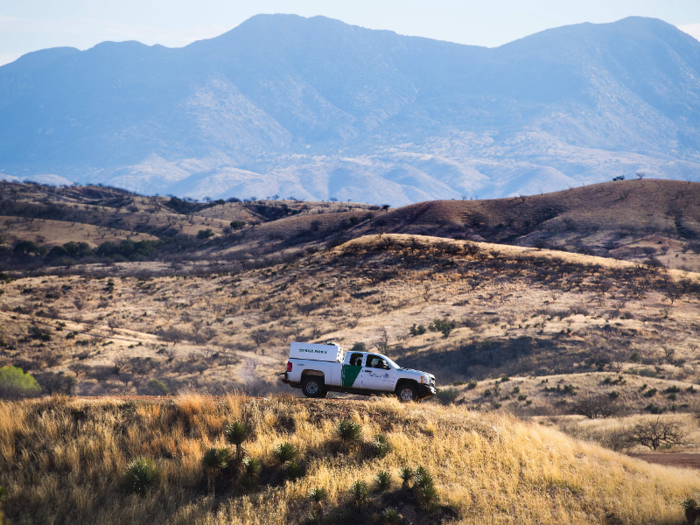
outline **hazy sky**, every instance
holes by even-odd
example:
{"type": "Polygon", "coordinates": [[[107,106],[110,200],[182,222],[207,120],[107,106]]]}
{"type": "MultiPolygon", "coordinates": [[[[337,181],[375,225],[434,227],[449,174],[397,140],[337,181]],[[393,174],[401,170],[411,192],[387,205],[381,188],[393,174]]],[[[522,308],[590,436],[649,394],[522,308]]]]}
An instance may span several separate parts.
{"type": "Polygon", "coordinates": [[[257,13],[293,13],[305,16],[324,15],[352,24],[375,29],[389,29],[401,34],[421,36],[461,43],[494,47],[548,28],[583,22],[609,22],[633,15],[659,18],[678,26],[700,39],[700,0],[319,0],[0,0],[0,64],[7,63],[28,52],[49,47],[70,46],[87,49],[102,41],[138,40],[144,43],[178,47],[199,39],[212,37],[231,29],[257,13]]]}

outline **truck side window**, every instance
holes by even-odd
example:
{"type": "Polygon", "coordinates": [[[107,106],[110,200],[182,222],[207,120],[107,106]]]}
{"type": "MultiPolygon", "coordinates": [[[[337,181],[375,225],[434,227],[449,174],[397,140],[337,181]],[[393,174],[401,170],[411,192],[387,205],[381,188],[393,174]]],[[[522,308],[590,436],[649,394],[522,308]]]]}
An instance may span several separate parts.
{"type": "Polygon", "coordinates": [[[390,368],[386,362],[381,357],[373,355],[369,355],[367,361],[367,366],[371,368],[389,369],[390,368]]]}
{"type": "Polygon", "coordinates": [[[362,364],[363,354],[359,353],[355,353],[350,356],[349,364],[352,366],[361,366],[362,364]]]}

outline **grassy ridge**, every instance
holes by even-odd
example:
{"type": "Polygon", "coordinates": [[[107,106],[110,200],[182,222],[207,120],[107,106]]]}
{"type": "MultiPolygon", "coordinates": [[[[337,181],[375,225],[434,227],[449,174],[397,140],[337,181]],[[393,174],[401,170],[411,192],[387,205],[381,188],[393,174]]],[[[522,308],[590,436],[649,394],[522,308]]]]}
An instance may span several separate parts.
{"type": "Polygon", "coordinates": [[[364,402],[296,400],[290,396],[256,399],[235,395],[219,398],[185,394],[168,401],[81,400],[62,398],[0,403],[0,484],[8,488],[5,510],[12,523],[304,523],[313,507],[306,495],[313,486],[327,490],[326,515],[331,522],[339,522],[344,510],[352,509],[348,489],[354,481],[365,481],[370,488],[370,502],[360,511],[345,512],[347,523],[372,522],[387,505],[396,506],[406,519],[422,524],[454,519],[458,523],[601,523],[680,523],[683,518],[681,500],[700,490],[699,473],[654,466],[570,438],[554,430],[526,423],[506,415],[470,412],[462,408],[431,405],[402,405],[390,398],[364,402]],[[215,497],[209,493],[202,458],[207,447],[227,447],[223,433],[226,423],[236,421],[244,423],[252,436],[245,444],[245,454],[264,463],[257,486],[244,489],[235,480],[235,472],[228,470],[217,478],[215,497]],[[423,466],[433,475],[441,503],[433,513],[423,509],[407,491],[400,490],[399,468],[423,466]],[[144,496],[126,494],[121,485],[126,464],[140,456],[154,459],[159,473],[158,483],[144,496]],[[272,454],[275,447],[284,442],[293,443],[306,474],[294,481],[284,477],[272,454]],[[334,428],[342,418],[362,425],[363,443],[343,448],[335,437],[334,428]],[[383,459],[368,452],[368,445],[379,432],[385,434],[392,449],[383,459]],[[392,473],[394,485],[381,495],[372,489],[374,476],[382,469],[392,473]]]}

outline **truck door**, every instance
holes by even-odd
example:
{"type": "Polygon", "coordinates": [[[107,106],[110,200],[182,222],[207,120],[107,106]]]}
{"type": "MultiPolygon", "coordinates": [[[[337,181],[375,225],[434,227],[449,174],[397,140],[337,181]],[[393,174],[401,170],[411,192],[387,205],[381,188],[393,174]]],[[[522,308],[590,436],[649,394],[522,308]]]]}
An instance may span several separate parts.
{"type": "Polygon", "coordinates": [[[342,365],[341,376],[341,386],[348,388],[361,388],[359,376],[361,375],[363,360],[365,354],[361,353],[352,353],[347,363],[342,365]]]}
{"type": "Polygon", "coordinates": [[[363,389],[389,391],[393,390],[396,371],[380,356],[368,353],[365,365],[362,370],[361,375],[361,384],[363,389]]]}

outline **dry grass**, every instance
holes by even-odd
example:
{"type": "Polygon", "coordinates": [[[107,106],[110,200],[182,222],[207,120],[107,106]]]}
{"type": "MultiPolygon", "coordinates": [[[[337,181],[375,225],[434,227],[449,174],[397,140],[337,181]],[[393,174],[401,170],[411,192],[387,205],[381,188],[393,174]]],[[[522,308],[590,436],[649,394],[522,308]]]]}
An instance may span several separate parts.
{"type": "MultiPolygon", "coordinates": [[[[452,509],[456,523],[599,523],[615,518],[629,524],[672,524],[682,522],[681,500],[700,490],[700,474],[654,466],[570,438],[550,428],[525,423],[506,415],[473,413],[460,408],[425,405],[403,405],[388,399],[369,402],[330,401],[304,402],[283,397],[264,400],[232,395],[222,399],[189,394],[167,402],[80,401],[61,398],[0,404],[0,484],[8,487],[7,513],[13,523],[69,522],[74,523],[303,523],[311,507],[305,496],[312,486],[328,490],[327,514],[348,506],[348,486],[357,479],[370,483],[378,470],[390,470],[398,487],[397,470],[404,465],[423,465],[432,473],[443,504],[452,509]],[[232,420],[243,420],[254,436],[246,446],[247,454],[261,459],[265,465],[259,488],[245,493],[223,476],[214,498],[206,494],[205,476],[200,463],[205,448],[224,445],[222,426],[232,420]],[[341,418],[351,418],[363,425],[365,440],[380,431],[385,433],[394,450],[382,460],[365,455],[361,447],[342,454],[333,443],[333,425],[341,418]],[[127,462],[139,456],[154,458],[161,474],[157,487],[144,497],[124,494],[119,484],[127,462]],[[274,446],[287,440],[297,447],[308,474],[297,481],[274,482],[276,469],[271,454],[274,446]]],[[[424,521],[430,517],[408,502],[399,509],[405,515],[424,521]]],[[[358,517],[366,523],[372,516],[358,517]]]]}

